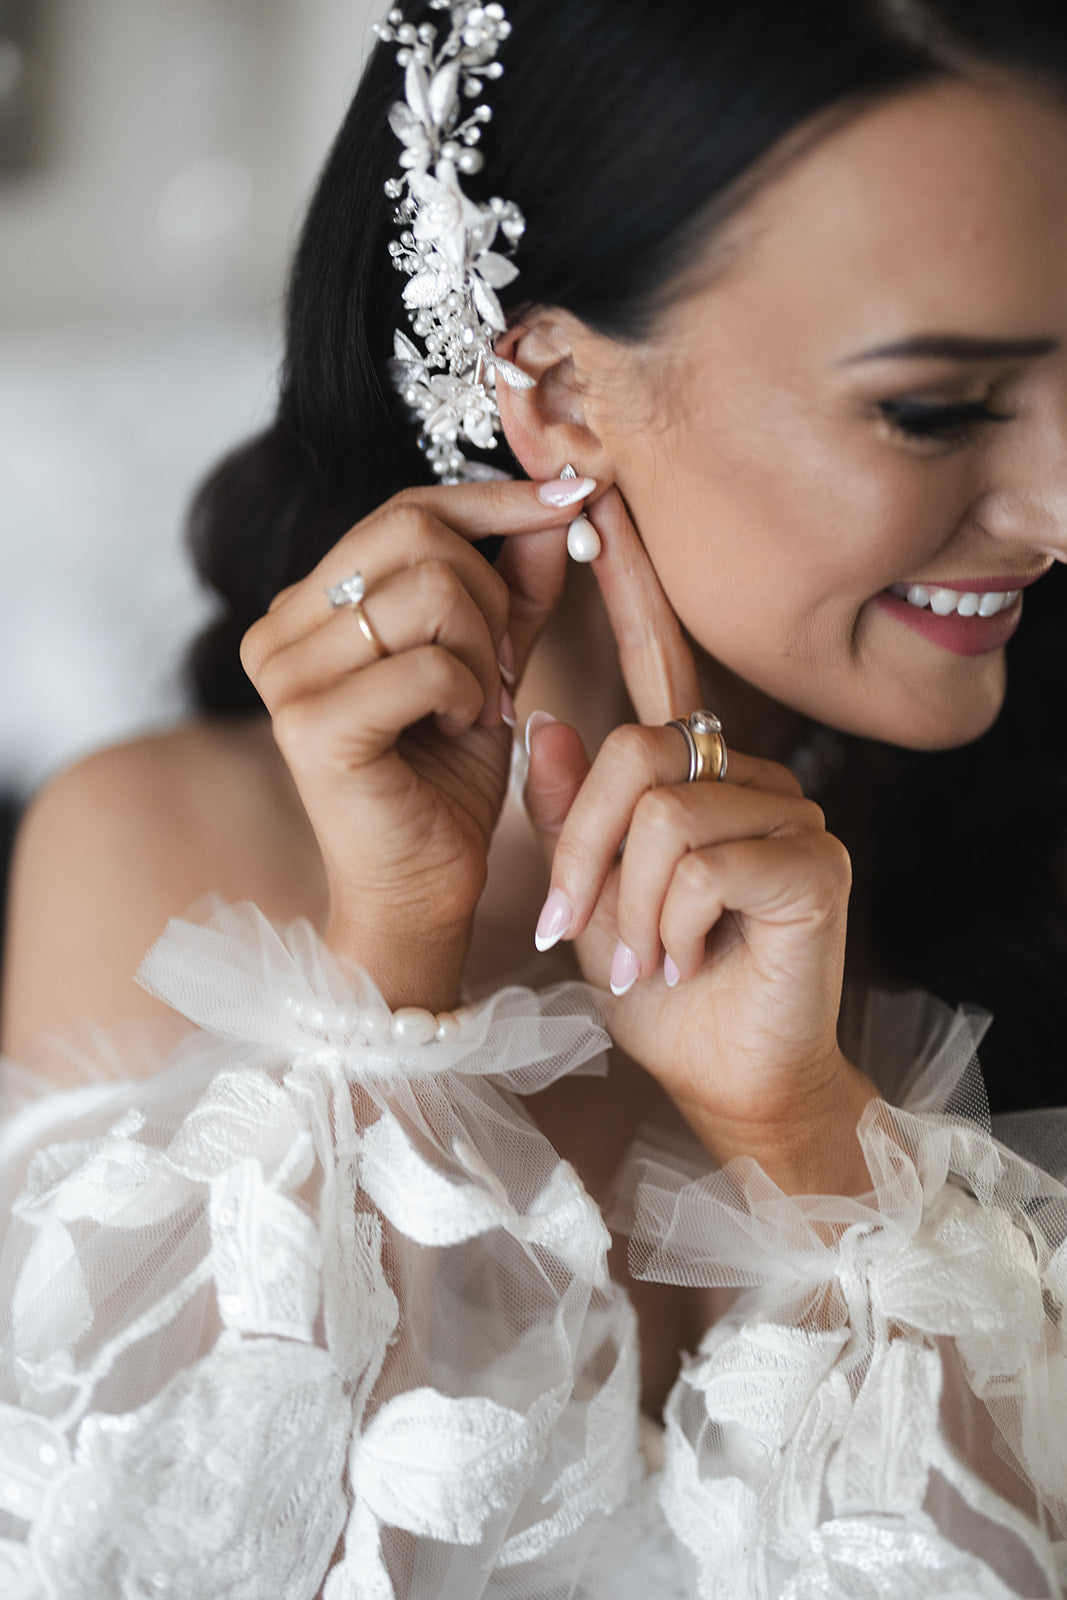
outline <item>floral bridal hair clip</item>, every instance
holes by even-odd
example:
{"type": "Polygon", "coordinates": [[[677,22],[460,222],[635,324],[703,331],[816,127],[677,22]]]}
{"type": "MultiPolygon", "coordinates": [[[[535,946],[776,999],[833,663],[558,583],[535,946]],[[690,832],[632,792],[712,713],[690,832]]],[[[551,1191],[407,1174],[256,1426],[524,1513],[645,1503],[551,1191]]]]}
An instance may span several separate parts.
{"type": "Polygon", "coordinates": [[[460,178],[479,172],[484,162],[478,144],[493,111],[481,98],[485,83],[503,75],[496,50],[512,31],[500,4],[476,4],[469,0],[430,0],[430,10],[448,14],[440,30],[430,22],[413,25],[396,9],[374,30],[381,41],[398,43],[397,61],[405,73],[405,98],[392,106],[388,120],[404,148],[398,160],[403,173],[385,183],[386,194],[397,202],[393,218],[403,231],[388,247],[395,267],[410,278],[403,295],[414,339],[397,329],[390,371],[395,386],[420,426],[419,444],[438,477],[447,484],[505,477],[498,469],[466,459],[461,440],[482,451],[496,448],[501,424],[494,391],[498,380],[523,390],[534,382],[518,367],[493,353],[493,341],[507,326],[496,291],[514,280],[518,270],[509,258],[526,226],[515,203],[496,197],[481,205],[464,195],[460,178]],[[493,248],[502,238],[507,254],[493,248]]]}

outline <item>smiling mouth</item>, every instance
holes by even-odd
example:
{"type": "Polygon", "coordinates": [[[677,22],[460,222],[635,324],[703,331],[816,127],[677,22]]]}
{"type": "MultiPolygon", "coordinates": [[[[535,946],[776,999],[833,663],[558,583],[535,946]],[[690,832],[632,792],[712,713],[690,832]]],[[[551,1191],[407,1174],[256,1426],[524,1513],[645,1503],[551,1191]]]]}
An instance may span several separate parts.
{"type": "Polygon", "coordinates": [[[1014,605],[1022,590],[1018,588],[1001,591],[977,592],[914,584],[895,583],[886,591],[919,611],[928,610],[941,618],[954,614],[964,617],[990,618],[1014,605]]]}

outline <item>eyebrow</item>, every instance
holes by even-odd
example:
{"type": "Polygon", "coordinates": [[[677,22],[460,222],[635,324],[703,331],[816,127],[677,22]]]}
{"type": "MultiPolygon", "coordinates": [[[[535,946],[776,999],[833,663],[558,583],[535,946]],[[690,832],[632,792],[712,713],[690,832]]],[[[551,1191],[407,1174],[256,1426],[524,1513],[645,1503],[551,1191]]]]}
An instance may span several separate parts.
{"type": "Polygon", "coordinates": [[[963,362],[1034,358],[1051,354],[1059,348],[1060,340],[1050,337],[1023,339],[992,339],[949,334],[926,334],[883,345],[844,359],[839,365],[848,365],[865,361],[890,358],[907,359],[937,358],[963,362]]]}

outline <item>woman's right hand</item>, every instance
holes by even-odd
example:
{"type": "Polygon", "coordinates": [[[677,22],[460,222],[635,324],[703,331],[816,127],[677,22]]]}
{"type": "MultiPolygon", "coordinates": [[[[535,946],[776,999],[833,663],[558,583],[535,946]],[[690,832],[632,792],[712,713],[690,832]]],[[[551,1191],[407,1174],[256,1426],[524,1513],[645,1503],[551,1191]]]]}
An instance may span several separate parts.
{"type": "Polygon", "coordinates": [[[293,776],[322,853],[329,890],[328,943],[368,969],[390,1004],[447,1009],[455,1000],[474,912],[484,886],[489,842],[506,792],[513,713],[502,671],[516,681],[564,583],[566,524],[579,510],[558,504],[575,482],[539,486],[558,501],[545,504],[533,482],[495,482],[403,491],[351,529],[305,579],[280,593],[243,640],[241,661],[271,714],[276,742],[293,776]],[[379,658],[347,606],[331,609],[325,590],[357,572],[365,579],[364,612],[389,654],[379,658]],[[495,568],[470,543],[491,535],[509,536],[495,568]]]}

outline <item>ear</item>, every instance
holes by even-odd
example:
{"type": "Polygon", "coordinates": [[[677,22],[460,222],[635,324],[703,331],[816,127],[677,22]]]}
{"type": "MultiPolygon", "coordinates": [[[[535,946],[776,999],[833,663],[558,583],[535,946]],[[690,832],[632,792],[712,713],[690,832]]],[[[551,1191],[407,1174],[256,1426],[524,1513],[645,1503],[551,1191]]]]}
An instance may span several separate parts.
{"type": "Polygon", "coordinates": [[[614,479],[602,442],[591,425],[576,353],[591,336],[581,323],[565,311],[551,310],[536,312],[510,329],[495,342],[495,352],[523,370],[534,382],[532,388],[520,390],[498,380],[495,391],[504,433],[512,452],[531,479],[540,480],[556,478],[564,464],[572,464],[578,472],[608,483],[614,479]]]}

